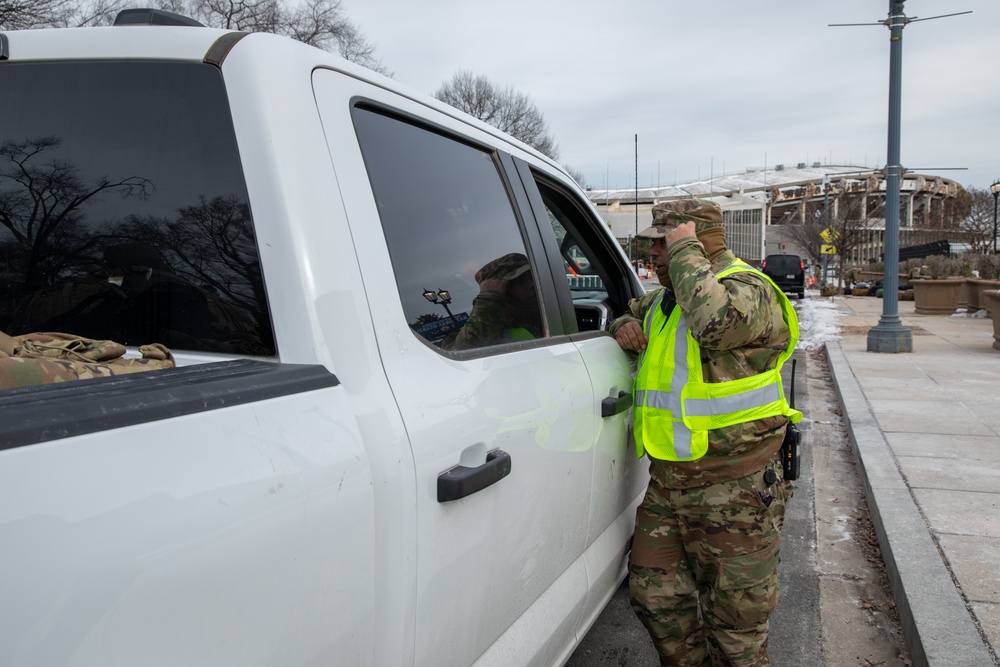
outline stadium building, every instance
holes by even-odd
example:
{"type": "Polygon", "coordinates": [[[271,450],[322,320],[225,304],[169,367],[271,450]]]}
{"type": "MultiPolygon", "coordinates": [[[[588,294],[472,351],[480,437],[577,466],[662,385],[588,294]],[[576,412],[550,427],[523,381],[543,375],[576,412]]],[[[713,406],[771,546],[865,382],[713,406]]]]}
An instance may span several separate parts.
{"type": "MultiPolygon", "coordinates": [[[[651,208],[657,203],[682,198],[695,197],[715,201],[722,209],[730,248],[745,261],[756,264],[767,254],[778,252],[795,253],[807,258],[818,259],[819,247],[804,247],[803,234],[795,234],[790,226],[816,222],[826,228],[846,224],[854,230],[855,238],[847,257],[838,258],[850,265],[881,260],[884,252],[886,179],[883,170],[863,167],[798,163],[794,168],[778,164],[772,168],[753,169],[680,185],[608,190],[588,189],[587,194],[621,243],[628,249],[635,232],[651,224],[651,208]]],[[[957,225],[963,215],[961,200],[965,189],[953,180],[916,173],[905,173],[900,184],[900,248],[944,240],[959,244],[964,239],[957,225]]]]}

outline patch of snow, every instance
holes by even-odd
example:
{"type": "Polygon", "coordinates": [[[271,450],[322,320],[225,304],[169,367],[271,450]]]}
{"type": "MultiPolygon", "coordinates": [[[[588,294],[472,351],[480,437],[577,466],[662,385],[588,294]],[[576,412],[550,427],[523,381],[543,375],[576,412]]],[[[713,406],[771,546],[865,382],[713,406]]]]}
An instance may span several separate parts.
{"type": "Polygon", "coordinates": [[[838,315],[840,311],[836,297],[822,299],[812,297],[794,302],[799,316],[800,338],[797,348],[808,350],[822,349],[828,341],[840,340],[840,328],[838,322],[838,315]]]}
{"type": "Polygon", "coordinates": [[[972,318],[983,319],[988,317],[988,312],[983,309],[969,313],[967,308],[958,308],[954,314],[946,316],[950,318],[972,318]]]}

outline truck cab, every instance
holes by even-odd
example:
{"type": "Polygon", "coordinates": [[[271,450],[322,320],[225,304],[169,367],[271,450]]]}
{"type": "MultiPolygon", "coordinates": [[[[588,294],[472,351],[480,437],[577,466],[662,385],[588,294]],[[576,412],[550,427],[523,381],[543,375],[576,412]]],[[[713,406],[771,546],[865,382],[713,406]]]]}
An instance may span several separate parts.
{"type": "Polygon", "coordinates": [[[632,360],[605,330],[643,290],[620,247],[571,177],[550,159],[450,107],[323,51],[279,37],[183,25],[123,26],[4,33],[0,83],[8,105],[0,131],[1,331],[16,337],[57,330],[136,347],[159,342],[175,353],[178,369],[0,391],[6,421],[0,448],[0,584],[9,614],[0,626],[0,657],[17,665],[179,665],[257,664],[452,665],[562,664],[623,579],[635,511],[649,477],[630,444],[632,360]],[[511,271],[486,279],[496,260],[517,255],[524,299],[514,301],[511,271]],[[465,327],[478,327],[473,343],[459,350],[444,343],[465,327]],[[529,318],[532,327],[511,327],[503,317],[529,318]]]}

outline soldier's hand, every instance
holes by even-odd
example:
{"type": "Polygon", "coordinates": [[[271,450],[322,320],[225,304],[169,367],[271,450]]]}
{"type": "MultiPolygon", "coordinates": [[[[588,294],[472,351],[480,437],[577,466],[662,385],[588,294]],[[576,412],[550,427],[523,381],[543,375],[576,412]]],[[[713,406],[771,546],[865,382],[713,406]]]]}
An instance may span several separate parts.
{"type": "Polygon", "coordinates": [[[696,224],[692,221],[687,221],[670,230],[665,239],[665,246],[669,249],[673,243],[686,237],[696,237],[696,224]]]}
{"type": "Polygon", "coordinates": [[[646,348],[648,341],[647,337],[638,323],[630,321],[624,324],[615,334],[615,338],[619,345],[624,349],[636,352],[640,352],[646,348]]]}

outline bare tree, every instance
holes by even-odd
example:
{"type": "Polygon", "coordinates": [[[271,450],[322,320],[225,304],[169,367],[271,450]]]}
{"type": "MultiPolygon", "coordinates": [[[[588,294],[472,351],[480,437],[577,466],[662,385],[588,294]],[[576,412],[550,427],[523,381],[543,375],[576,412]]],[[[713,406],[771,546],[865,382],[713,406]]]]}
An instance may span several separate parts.
{"type": "Polygon", "coordinates": [[[510,87],[503,88],[494,84],[485,77],[466,70],[460,70],[434,93],[434,97],[491,125],[529,145],[550,158],[557,159],[559,150],[549,132],[545,118],[530,97],[510,87]]]}
{"type": "Polygon", "coordinates": [[[792,241],[797,247],[805,250],[812,263],[818,266],[822,264],[821,246],[826,242],[822,239],[821,234],[825,228],[825,224],[811,220],[803,223],[793,224],[787,224],[783,227],[784,235],[792,241]]]}
{"type": "Polygon", "coordinates": [[[987,254],[992,252],[994,224],[994,199],[990,190],[970,187],[960,196],[968,199],[968,214],[960,223],[960,228],[967,233],[968,242],[974,254],[987,254]]]}
{"type": "Polygon", "coordinates": [[[109,24],[116,13],[125,6],[125,0],[26,0],[0,0],[0,29],[11,30],[52,27],[88,26],[109,24]]]}
{"type": "Polygon", "coordinates": [[[0,28],[7,30],[13,30],[29,28],[39,25],[49,25],[53,23],[56,16],[64,12],[64,6],[68,4],[65,0],[0,0],[0,28]]]}
{"type": "Polygon", "coordinates": [[[587,187],[587,183],[584,174],[580,171],[567,165],[562,165],[566,171],[577,183],[580,187],[586,189],[587,187]]]}
{"type": "Polygon", "coordinates": [[[76,231],[82,210],[88,202],[103,193],[115,193],[122,197],[146,198],[155,187],[148,179],[132,176],[113,180],[105,177],[89,184],[81,180],[75,165],[54,159],[46,160],[47,154],[60,146],[61,140],[55,137],[41,137],[21,142],[6,141],[0,145],[0,224],[8,232],[13,243],[7,249],[25,277],[23,289],[31,291],[40,287],[79,257],[91,242],[76,231]]]}
{"type": "Polygon", "coordinates": [[[374,55],[375,48],[347,17],[340,0],[302,0],[296,4],[275,0],[169,0],[162,8],[192,17],[206,25],[244,31],[267,32],[287,36],[328,51],[336,51],[346,59],[387,75],[391,74],[374,55]]]}
{"type": "MultiPolygon", "coordinates": [[[[340,0],[301,0],[296,4],[279,0],[158,0],[152,6],[196,19],[207,26],[241,31],[266,32],[287,36],[322,49],[337,52],[346,59],[386,75],[392,75],[375,56],[375,48],[347,17],[340,0]]],[[[128,6],[128,0],[0,0],[0,28],[7,29],[109,25],[120,10],[128,6]]]]}

